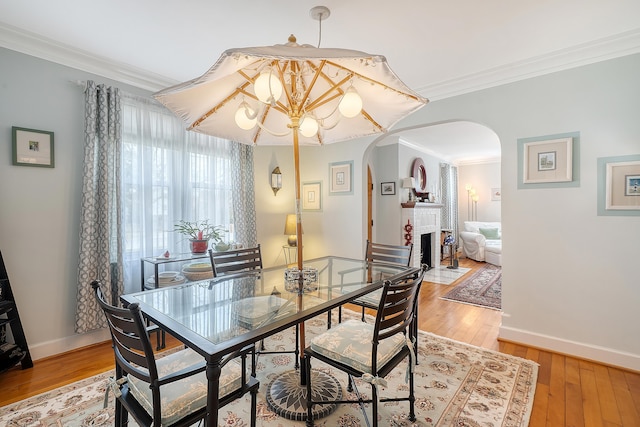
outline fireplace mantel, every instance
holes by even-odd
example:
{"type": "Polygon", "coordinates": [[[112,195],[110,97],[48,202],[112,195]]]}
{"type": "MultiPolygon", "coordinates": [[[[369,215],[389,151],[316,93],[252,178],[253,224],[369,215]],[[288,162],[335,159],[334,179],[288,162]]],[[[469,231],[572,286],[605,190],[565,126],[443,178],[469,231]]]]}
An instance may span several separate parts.
{"type": "Polygon", "coordinates": [[[441,250],[440,244],[441,224],[441,212],[442,204],[428,203],[419,202],[410,207],[402,207],[402,228],[401,230],[402,240],[405,244],[409,242],[414,244],[411,265],[413,267],[420,267],[421,253],[421,236],[424,234],[431,234],[431,259],[429,263],[429,267],[436,267],[440,264],[441,250]]]}

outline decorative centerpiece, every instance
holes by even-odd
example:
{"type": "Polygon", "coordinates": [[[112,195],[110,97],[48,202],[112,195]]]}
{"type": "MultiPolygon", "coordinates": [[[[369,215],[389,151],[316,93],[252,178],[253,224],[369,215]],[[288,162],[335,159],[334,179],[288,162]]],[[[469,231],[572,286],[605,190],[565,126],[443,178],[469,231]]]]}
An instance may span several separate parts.
{"type": "Polygon", "coordinates": [[[223,243],[222,236],[221,234],[226,231],[222,226],[209,224],[208,220],[198,221],[190,221],[180,220],[179,223],[174,225],[174,231],[184,235],[189,239],[190,245],[190,249],[193,254],[199,254],[206,253],[211,239],[215,245],[223,243]]]}
{"type": "MultiPolygon", "coordinates": [[[[311,292],[318,289],[318,272],[317,268],[311,267],[303,267],[302,273],[303,281],[303,292],[311,292]]],[[[296,292],[300,290],[299,287],[300,270],[295,267],[285,269],[284,275],[285,283],[285,289],[290,292],[296,292]]]]}

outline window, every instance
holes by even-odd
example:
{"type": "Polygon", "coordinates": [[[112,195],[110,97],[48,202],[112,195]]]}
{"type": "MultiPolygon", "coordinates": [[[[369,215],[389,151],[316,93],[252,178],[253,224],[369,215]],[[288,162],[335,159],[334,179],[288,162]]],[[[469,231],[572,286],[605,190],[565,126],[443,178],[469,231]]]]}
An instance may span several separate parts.
{"type": "MultiPolygon", "coordinates": [[[[122,192],[122,225],[125,293],[140,290],[140,257],[159,255],[168,250],[172,253],[189,253],[188,241],[180,234],[173,232],[174,225],[181,219],[190,220],[203,220],[208,219],[210,223],[223,226],[227,230],[234,230],[234,222],[232,206],[232,177],[233,169],[232,142],[217,138],[186,131],[181,121],[163,107],[151,100],[123,94],[122,101],[122,170],[120,181],[122,192]]],[[[228,241],[234,241],[234,234],[229,231],[224,238],[228,241]]]]}

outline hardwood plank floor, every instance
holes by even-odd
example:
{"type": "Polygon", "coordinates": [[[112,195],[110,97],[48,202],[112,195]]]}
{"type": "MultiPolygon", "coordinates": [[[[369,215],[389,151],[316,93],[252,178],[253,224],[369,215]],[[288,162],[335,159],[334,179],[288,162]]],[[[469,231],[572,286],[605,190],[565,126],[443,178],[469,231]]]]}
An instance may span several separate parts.
{"type": "MultiPolygon", "coordinates": [[[[420,295],[419,328],[423,330],[478,346],[529,359],[540,364],[534,404],[530,423],[530,427],[548,427],[571,426],[577,427],[606,426],[640,427],[640,374],[579,359],[543,350],[497,340],[501,316],[499,311],[439,299],[455,285],[441,285],[424,282],[420,295]]],[[[16,367],[0,375],[0,407],[108,370],[113,369],[113,354],[109,343],[102,343],[53,357],[35,361],[32,369],[22,370],[16,367]]],[[[484,264],[461,258],[460,266],[476,269],[484,264]]],[[[178,345],[177,341],[168,336],[168,347],[178,345]]]]}

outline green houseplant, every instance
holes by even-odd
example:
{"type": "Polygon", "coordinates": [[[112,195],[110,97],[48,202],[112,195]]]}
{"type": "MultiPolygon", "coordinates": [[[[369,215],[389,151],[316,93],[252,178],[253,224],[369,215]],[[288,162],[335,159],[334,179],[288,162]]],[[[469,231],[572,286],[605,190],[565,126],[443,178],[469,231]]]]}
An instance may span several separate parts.
{"type": "Polygon", "coordinates": [[[213,241],[214,245],[223,242],[222,233],[226,232],[222,226],[209,224],[209,220],[197,221],[191,221],[181,220],[176,224],[174,226],[174,231],[187,237],[190,242],[190,248],[192,253],[204,253],[208,250],[209,241],[213,241]]]}

